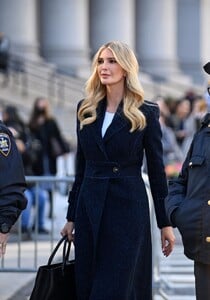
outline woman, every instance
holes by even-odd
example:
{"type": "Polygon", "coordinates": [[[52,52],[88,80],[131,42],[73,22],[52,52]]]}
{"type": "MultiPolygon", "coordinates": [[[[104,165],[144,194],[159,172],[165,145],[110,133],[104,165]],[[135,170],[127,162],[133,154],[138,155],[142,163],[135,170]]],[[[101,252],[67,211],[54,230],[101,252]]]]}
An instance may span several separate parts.
{"type": "Polygon", "coordinates": [[[161,229],[163,254],[168,256],[172,250],[174,242],[174,235],[166,217],[164,206],[164,199],[167,193],[167,186],[162,157],[161,132],[158,120],[158,106],[143,100],[143,92],[138,79],[138,64],[135,56],[131,49],[124,43],[114,41],[100,47],[93,60],[93,71],[86,85],[87,97],[79,104],[78,111],[77,133],[78,140],[76,174],[75,181],[69,197],[69,205],[67,215],[67,222],[60,233],[75,241],[76,273],[76,281],[79,300],[129,300],[147,300],[152,299],[151,266],[151,245],[149,207],[145,186],[141,175],[141,171],[144,149],[147,157],[149,176],[155,206],[158,225],[161,229]],[[75,227],[75,239],[73,233],[75,227]]]}
{"type": "MultiPolygon", "coordinates": [[[[69,152],[69,146],[62,136],[61,132],[57,123],[53,116],[50,113],[50,105],[48,99],[40,97],[35,100],[34,105],[29,123],[29,127],[34,137],[39,140],[42,146],[41,158],[38,163],[34,166],[34,171],[35,175],[55,175],[57,171],[56,166],[56,161],[58,154],[55,153],[55,145],[59,150],[59,155],[64,154],[69,152]]],[[[50,184],[46,184],[44,187],[48,190],[49,195],[50,205],[49,218],[52,218],[52,188],[50,184]]]]}

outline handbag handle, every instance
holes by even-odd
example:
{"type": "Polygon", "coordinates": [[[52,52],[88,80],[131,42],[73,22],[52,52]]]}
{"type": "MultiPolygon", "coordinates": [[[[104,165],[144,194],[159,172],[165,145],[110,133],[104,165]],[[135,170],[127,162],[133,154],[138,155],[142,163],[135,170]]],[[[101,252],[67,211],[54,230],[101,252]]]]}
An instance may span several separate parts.
{"type": "Polygon", "coordinates": [[[67,236],[63,236],[59,241],[53,251],[48,260],[48,265],[51,265],[52,262],[56,254],[56,253],[63,242],[64,242],[63,251],[63,269],[64,269],[66,264],[69,257],[70,252],[71,242],[68,240],[67,236]],[[68,243],[68,248],[67,246],[68,243]]]}

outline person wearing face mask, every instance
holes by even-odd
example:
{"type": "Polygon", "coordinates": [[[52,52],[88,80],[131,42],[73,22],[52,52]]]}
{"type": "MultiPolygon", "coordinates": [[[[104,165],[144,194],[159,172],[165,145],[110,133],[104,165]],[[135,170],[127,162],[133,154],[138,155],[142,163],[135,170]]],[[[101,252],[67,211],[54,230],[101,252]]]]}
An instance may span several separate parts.
{"type": "Polygon", "coordinates": [[[86,85],[86,98],[79,102],[77,113],[77,134],[78,140],[77,147],[75,180],[68,199],[69,203],[66,223],[61,231],[62,236],[68,235],[69,240],[74,240],[75,246],[75,263],[76,283],[78,300],[152,300],[152,253],[149,203],[144,182],[142,176],[142,168],[144,153],[146,153],[148,174],[155,208],[158,227],[160,228],[163,254],[167,257],[173,249],[175,237],[165,212],[164,199],[167,194],[167,183],[164,168],[158,105],[149,101],[144,100],[144,93],[139,81],[139,66],[134,53],[127,44],[119,41],[112,41],[100,47],[93,59],[93,71],[86,85]]]}
{"type": "MultiPolygon", "coordinates": [[[[210,181],[209,183],[210,173],[210,113],[208,112],[203,119],[199,130],[195,134],[187,155],[183,164],[182,169],[178,177],[170,181],[169,182],[169,192],[166,198],[166,207],[167,215],[173,226],[178,228],[182,237],[184,248],[184,254],[190,259],[194,260],[194,269],[195,281],[196,299],[201,300],[210,299],[210,287],[209,283],[210,279],[210,181]]],[[[204,66],[204,71],[210,75],[210,62],[204,66]]],[[[208,87],[208,92],[210,95],[210,90],[208,87]]]]}
{"type": "MultiPolygon", "coordinates": [[[[39,176],[43,175],[56,175],[57,171],[56,164],[56,160],[58,156],[69,152],[70,150],[69,145],[62,136],[61,131],[55,119],[50,112],[50,104],[48,99],[40,97],[35,100],[31,115],[29,122],[29,127],[31,132],[35,138],[39,140],[42,146],[41,154],[40,158],[39,163],[34,164],[33,169],[34,174],[39,176]]],[[[42,185],[47,189],[49,196],[50,205],[49,218],[52,218],[52,203],[53,199],[52,190],[52,185],[45,183],[47,184],[42,185]]]]}

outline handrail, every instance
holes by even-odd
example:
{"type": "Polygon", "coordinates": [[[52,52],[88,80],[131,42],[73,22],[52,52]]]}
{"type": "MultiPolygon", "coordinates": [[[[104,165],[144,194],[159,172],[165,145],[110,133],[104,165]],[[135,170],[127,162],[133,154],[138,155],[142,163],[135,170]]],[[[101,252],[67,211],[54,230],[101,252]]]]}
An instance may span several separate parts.
{"type": "Polygon", "coordinates": [[[42,96],[46,96],[50,99],[54,98],[57,100],[61,101],[69,100],[69,96],[75,93],[81,95],[83,90],[84,83],[84,79],[74,77],[67,74],[62,74],[58,73],[55,65],[44,61],[34,60],[27,59],[19,55],[12,54],[10,57],[9,66],[9,71],[11,75],[13,75],[14,80],[14,84],[20,87],[22,95],[29,95],[30,91],[33,90],[38,91],[42,96]]]}
{"type": "MultiPolygon", "coordinates": [[[[44,85],[46,96],[49,98],[54,98],[58,99],[63,102],[69,99],[69,95],[75,94],[83,94],[83,90],[85,82],[85,79],[70,75],[67,71],[59,71],[56,65],[42,60],[34,60],[15,54],[10,55],[10,71],[16,75],[22,75],[22,80],[15,82],[21,86],[22,94],[27,95],[32,87],[30,86],[29,77],[32,82],[38,80],[41,90],[44,85]],[[39,70],[42,69],[42,72],[39,70]]],[[[154,96],[162,95],[164,93],[168,93],[163,91],[169,89],[182,93],[186,92],[190,89],[194,89],[196,92],[203,93],[204,89],[202,85],[188,84],[181,81],[177,81],[172,78],[169,80],[164,76],[150,72],[143,69],[141,71],[151,79],[148,84],[145,80],[142,84],[146,90],[150,90],[154,96]]],[[[177,97],[173,93],[172,97],[173,96],[177,97]]]]}

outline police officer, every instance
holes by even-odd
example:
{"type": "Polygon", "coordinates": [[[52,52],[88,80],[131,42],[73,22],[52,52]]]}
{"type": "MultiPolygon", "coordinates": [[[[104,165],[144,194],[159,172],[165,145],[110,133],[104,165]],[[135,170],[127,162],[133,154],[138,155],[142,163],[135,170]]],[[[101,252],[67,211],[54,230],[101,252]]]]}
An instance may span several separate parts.
{"type": "Polygon", "coordinates": [[[27,201],[24,195],[24,191],[26,186],[23,167],[22,160],[17,148],[14,138],[12,134],[6,126],[0,121],[0,257],[5,254],[6,249],[6,245],[9,237],[9,233],[12,226],[17,220],[22,210],[26,208],[27,201]]]}
{"type": "MultiPolygon", "coordinates": [[[[195,288],[197,300],[210,300],[210,212],[210,142],[210,112],[208,112],[203,119],[200,129],[195,134],[190,148],[183,164],[182,169],[178,177],[170,181],[169,182],[168,196],[166,198],[166,209],[168,217],[174,227],[177,227],[181,234],[184,247],[184,252],[186,256],[194,261],[195,288]]],[[[210,61],[203,68],[210,75],[210,61]]],[[[208,87],[208,92],[210,95],[210,91],[208,87]]]]}

